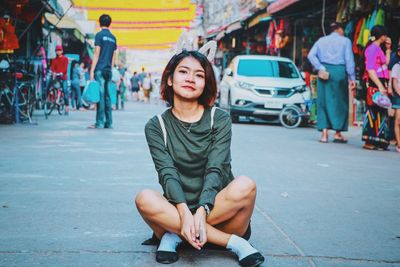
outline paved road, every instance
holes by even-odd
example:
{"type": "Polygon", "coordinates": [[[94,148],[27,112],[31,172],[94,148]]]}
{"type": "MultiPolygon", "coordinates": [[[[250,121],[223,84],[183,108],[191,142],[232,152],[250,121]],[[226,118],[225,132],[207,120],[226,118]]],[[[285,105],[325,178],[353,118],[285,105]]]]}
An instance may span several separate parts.
{"type": "MultiPolygon", "coordinates": [[[[109,130],[91,130],[84,128],[93,121],[94,111],[74,112],[68,117],[52,116],[46,121],[43,116],[35,116],[38,125],[0,125],[0,266],[156,266],[154,248],[139,244],[152,234],[138,214],[133,204],[134,195],[144,188],[160,189],[145,141],[143,127],[149,118],[163,110],[162,106],[129,103],[126,112],[114,112],[115,129],[109,130]]],[[[348,145],[317,143],[319,135],[313,128],[302,128],[291,130],[275,125],[242,123],[234,125],[232,151],[234,174],[248,174],[258,182],[257,206],[252,219],[253,233],[251,241],[267,258],[266,266],[400,266],[400,155],[394,152],[365,151],[361,149],[360,129],[354,128],[346,135],[351,139],[348,145]]],[[[180,254],[182,259],[173,266],[237,266],[235,258],[228,252],[205,250],[200,252],[184,249],[180,254]]]]}

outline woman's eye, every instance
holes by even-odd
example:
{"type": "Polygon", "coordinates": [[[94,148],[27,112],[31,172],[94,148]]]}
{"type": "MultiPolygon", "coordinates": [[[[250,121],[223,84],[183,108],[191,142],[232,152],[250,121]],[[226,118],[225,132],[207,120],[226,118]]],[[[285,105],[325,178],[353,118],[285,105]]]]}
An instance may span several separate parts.
{"type": "Polygon", "coordinates": [[[204,75],[200,74],[195,75],[200,78],[204,78],[204,75]]]}
{"type": "Polygon", "coordinates": [[[187,71],[185,70],[179,70],[179,73],[187,73],[187,71]]]}

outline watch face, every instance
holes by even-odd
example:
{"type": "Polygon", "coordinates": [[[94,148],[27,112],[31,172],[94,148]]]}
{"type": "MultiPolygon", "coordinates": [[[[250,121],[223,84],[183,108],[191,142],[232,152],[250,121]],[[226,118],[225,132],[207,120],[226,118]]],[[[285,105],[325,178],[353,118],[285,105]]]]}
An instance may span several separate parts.
{"type": "Polygon", "coordinates": [[[209,215],[210,211],[210,209],[208,205],[206,204],[203,205],[203,206],[205,210],[207,215],[209,215]]]}

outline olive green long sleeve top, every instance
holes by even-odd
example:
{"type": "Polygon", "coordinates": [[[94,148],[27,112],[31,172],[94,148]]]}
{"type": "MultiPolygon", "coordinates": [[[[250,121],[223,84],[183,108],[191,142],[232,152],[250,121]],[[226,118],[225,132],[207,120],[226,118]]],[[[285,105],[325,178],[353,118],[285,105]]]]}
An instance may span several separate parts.
{"type": "Polygon", "coordinates": [[[211,130],[211,109],[204,109],[204,113],[199,121],[191,124],[180,121],[175,117],[170,109],[166,110],[162,115],[167,134],[167,146],[164,142],[163,131],[156,115],[145,125],[145,134],[150,151],[164,194],[168,201],[174,204],[185,203],[192,209],[204,204],[214,206],[215,198],[218,192],[222,190],[234,177],[231,171],[231,155],[230,151],[231,139],[231,119],[227,112],[220,109],[215,109],[213,128],[211,130]]]}

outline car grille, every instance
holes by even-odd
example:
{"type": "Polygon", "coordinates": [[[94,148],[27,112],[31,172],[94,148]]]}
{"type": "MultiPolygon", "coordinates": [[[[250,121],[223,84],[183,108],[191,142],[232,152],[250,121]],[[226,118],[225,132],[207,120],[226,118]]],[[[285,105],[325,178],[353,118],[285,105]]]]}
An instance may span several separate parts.
{"type": "Polygon", "coordinates": [[[266,95],[272,95],[272,90],[262,89],[255,89],[259,94],[266,95]]]}
{"type": "Polygon", "coordinates": [[[281,98],[286,98],[291,96],[292,94],[293,96],[293,91],[292,89],[284,88],[277,88],[269,89],[259,88],[255,88],[255,90],[258,94],[263,95],[267,95],[272,97],[281,98]]]}

